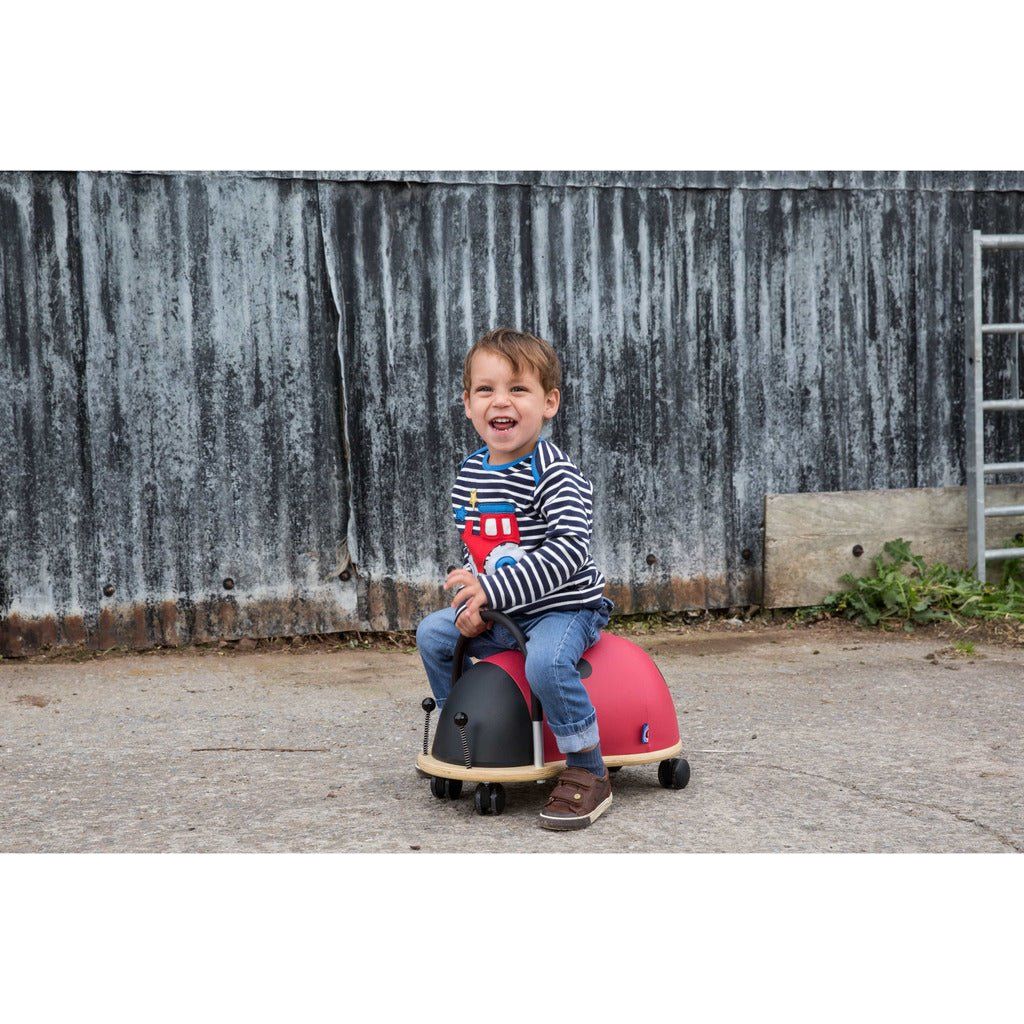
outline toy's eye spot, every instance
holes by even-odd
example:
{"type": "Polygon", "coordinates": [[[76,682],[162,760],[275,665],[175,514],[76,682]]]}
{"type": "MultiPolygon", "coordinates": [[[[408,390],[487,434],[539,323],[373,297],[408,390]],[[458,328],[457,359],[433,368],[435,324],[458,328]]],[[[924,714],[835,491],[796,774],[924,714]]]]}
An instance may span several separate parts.
{"type": "Polygon", "coordinates": [[[575,793],[573,799],[576,800],[580,800],[581,798],[581,794],[579,793],[575,793]]]}

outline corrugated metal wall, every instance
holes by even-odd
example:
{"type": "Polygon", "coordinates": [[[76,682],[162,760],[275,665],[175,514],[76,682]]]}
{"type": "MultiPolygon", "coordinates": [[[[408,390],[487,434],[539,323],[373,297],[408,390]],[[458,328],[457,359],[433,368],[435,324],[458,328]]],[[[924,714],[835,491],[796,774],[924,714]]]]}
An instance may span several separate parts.
{"type": "Polygon", "coordinates": [[[6,439],[1,487],[0,650],[32,649],[44,643],[88,641],[92,646],[173,644],[194,638],[339,629],[357,623],[354,593],[337,578],[346,563],[347,477],[340,437],[339,380],[335,351],[337,320],[325,269],[314,182],[173,176],[11,174],[0,176],[0,422],[6,439]]]}
{"type": "MultiPolygon", "coordinates": [[[[762,496],[766,493],[963,483],[962,242],[966,230],[1024,231],[1024,174],[570,173],[339,172],[332,174],[0,174],[0,417],[9,439],[0,486],[0,649],[16,653],[52,641],[171,643],[220,636],[409,626],[439,602],[438,579],[458,555],[445,503],[454,466],[474,440],[458,399],[462,357],[472,339],[498,323],[531,327],[554,342],[565,362],[564,402],[552,434],[595,480],[595,554],[621,610],[756,603],[760,590],[762,496]]],[[[987,299],[992,318],[1021,319],[1018,264],[1010,253],[993,256],[987,299]]],[[[991,417],[990,455],[1018,456],[1023,438],[1015,417],[991,417]]],[[[989,393],[1004,395],[1009,377],[990,359],[989,393]]]]}

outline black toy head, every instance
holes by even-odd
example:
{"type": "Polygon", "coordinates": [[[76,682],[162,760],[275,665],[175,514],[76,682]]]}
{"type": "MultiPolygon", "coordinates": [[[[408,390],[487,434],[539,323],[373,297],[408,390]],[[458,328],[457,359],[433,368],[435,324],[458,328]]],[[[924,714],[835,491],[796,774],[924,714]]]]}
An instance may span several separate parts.
{"type": "Polygon", "coordinates": [[[531,764],[533,757],[531,720],[528,707],[516,682],[498,665],[483,660],[466,670],[453,687],[441,713],[432,747],[432,754],[438,760],[457,765],[465,764],[459,724],[464,730],[474,767],[511,767],[531,764]]]}

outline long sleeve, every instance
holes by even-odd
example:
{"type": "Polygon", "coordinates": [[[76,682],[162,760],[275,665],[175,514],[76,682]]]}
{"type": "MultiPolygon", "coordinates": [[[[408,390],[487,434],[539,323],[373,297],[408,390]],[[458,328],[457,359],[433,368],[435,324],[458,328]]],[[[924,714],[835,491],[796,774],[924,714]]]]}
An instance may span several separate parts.
{"type": "MultiPolygon", "coordinates": [[[[462,543],[463,568],[475,575],[476,573],[470,554],[464,543],[462,543]]],[[[464,610],[466,605],[460,605],[456,612],[456,619],[464,610]]]]}
{"type": "Polygon", "coordinates": [[[521,557],[516,564],[479,577],[491,609],[509,612],[529,605],[564,586],[588,562],[591,541],[592,505],[592,487],[573,465],[566,462],[556,462],[548,466],[537,485],[533,501],[546,523],[545,539],[541,544],[521,557]]]}

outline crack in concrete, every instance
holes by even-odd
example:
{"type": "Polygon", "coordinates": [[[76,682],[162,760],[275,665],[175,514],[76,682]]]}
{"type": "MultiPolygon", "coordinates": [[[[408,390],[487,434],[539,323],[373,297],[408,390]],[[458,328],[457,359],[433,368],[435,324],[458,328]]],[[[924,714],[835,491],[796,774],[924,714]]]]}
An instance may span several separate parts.
{"type": "Polygon", "coordinates": [[[757,767],[767,768],[788,773],[801,775],[827,782],[855,793],[869,800],[895,805],[906,804],[934,810],[951,816],[961,822],[973,825],[1014,851],[1024,853],[1024,844],[1019,843],[997,831],[993,827],[955,810],[937,804],[900,797],[892,797],[871,793],[852,783],[809,771],[772,764],[762,764],[757,767]]]}

